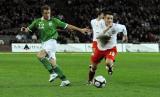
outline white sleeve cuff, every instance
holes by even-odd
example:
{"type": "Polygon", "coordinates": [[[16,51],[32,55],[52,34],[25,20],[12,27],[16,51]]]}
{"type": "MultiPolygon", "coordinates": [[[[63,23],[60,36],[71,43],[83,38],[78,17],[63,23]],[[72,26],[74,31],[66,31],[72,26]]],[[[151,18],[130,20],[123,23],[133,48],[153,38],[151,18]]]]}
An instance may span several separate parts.
{"type": "Polygon", "coordinates": [[[29,29],[29,27],[26,28],[31,32],[33,31],[29,29]]]}
{"type": "Polygon", "coordinates": [[[63,28],[66,29],[68,25],[69,24],[65,24],[67,25],[63,28]]]}

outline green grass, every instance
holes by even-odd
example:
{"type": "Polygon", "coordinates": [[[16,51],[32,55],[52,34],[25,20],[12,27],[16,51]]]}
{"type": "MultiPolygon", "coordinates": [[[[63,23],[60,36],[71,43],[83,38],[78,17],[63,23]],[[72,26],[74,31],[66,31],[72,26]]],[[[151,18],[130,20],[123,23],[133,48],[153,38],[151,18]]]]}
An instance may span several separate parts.
{"type": "Polygon", "coordinates": [[[97,88],[93,86],[86,86],[85,84],[87,80],[88,66],[90,62],[90,54],[70,54],[72,53],[65,54],[61,53],[57,55],[57,62],[61,67],[68,78],[72,83],[72,85],[68,87],[59,87],[60,81],[58,78],[53,84],[48,82],[49,77],[48,73],[37,59],[34,54],[18,54],[12,53],[5,54],[1,53],[0,56],[0,97],[160,97],[160,53],[121,53],[117,56],[115,64],[116,66],[113,76],[109,77],[103,65],[104,61],[100,64],[96,75],[101,75],[105,76],[108,84],[105,88],[97,88]]]}

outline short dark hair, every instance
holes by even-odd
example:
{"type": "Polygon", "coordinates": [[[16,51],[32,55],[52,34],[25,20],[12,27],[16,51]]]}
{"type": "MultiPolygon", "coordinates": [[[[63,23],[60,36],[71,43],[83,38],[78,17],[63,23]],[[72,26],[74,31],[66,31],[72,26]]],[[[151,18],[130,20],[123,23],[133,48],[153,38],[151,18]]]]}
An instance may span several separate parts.
{"type": "Polygon", "coordinates": [[[52,8],[48,5],[45,5],[41,7],[41,12],[43,13],[44,10],[50,10],[52,8]]]}
{"type": "Polygon", "coordinates": [[[110,11],[104,11],[104,15],[112,15],[114,14],[110,11]]]}

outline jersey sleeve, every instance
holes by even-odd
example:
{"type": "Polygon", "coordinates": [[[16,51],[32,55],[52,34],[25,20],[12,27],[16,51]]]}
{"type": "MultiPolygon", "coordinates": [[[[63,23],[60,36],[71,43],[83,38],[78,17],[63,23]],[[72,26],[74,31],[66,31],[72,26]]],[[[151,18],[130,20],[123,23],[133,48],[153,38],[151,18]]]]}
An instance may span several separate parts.
{"type": "Polygon", "coordinates": [[[55,19],[56,25],[57,27],[61,27],[65,29],[68,25],[67,23],[63,22],[60,20],[56,18],[55,19]]]}
{"type": "Polygon", "coordinates": [[[102,25],[102,29],[105,29],[106,25],[104,20],[102,20],[101,25],[102,25]]]}
{"type": "Polygon", "coordinates": [[[36,26],[37,20],[34,20],[28,27],[31,32],[32,30],[32,29],[36,28],[36,26]]]}
{"type": "Polygon", "coordinates": [[[127,30],[125,25],[123,25],[123,34],[126,35],[127,35],[127,30]]]}
{"type": "Polygon", "coordinates": [[[120,33],[118,32],[123,32],[124,35],[128,35],[127,34],[126,26],[124,25],[118,24],[117,27],[117,32],[120,33]]]}
{"type": "Polygon", "coordinates": [[[90,23],[93,31],[94,32],[95,32],[95,28],[93,22],[93,21],[92,19],[90,23]]]}

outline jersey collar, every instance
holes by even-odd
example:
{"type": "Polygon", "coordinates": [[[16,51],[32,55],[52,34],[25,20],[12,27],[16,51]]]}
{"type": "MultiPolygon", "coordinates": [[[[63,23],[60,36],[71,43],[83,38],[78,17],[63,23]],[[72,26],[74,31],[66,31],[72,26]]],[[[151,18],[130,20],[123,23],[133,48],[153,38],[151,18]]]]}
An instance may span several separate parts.
{"type": "MultiPolygon", "coordinates": [[[[45,20],[44,17],[41,17],[41,20],[45,20]]],[[[52,18],[47,19],[50,20],[52,18]]]]}

